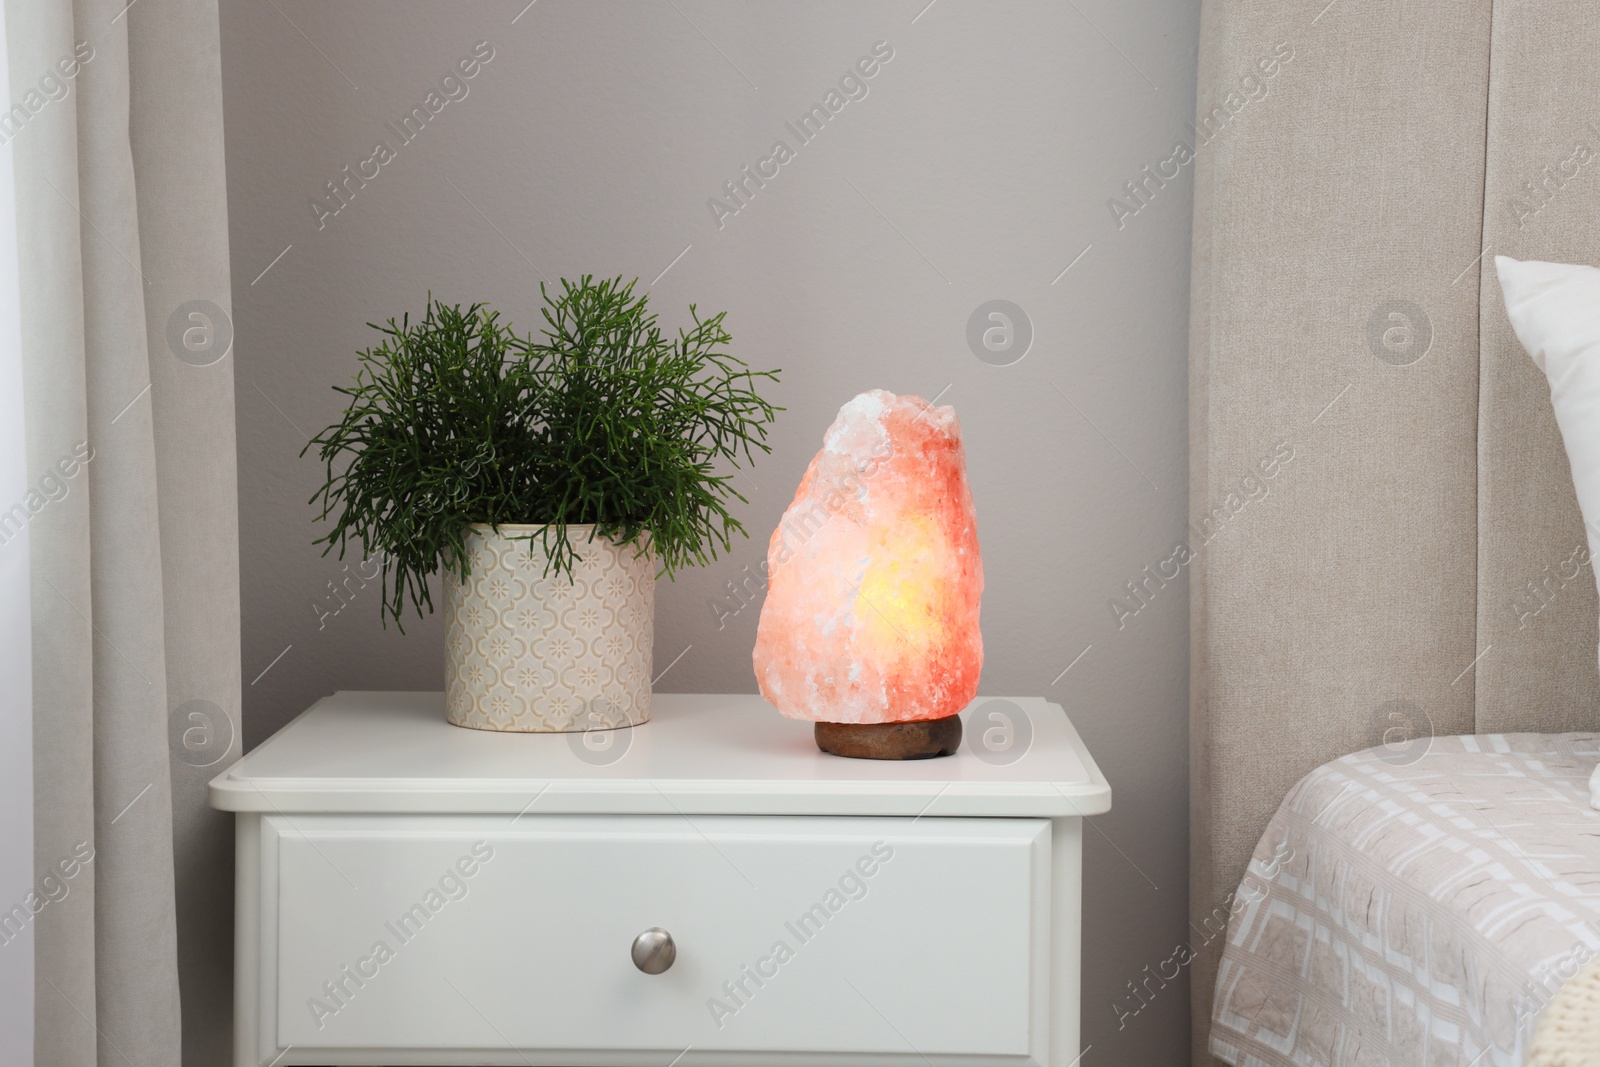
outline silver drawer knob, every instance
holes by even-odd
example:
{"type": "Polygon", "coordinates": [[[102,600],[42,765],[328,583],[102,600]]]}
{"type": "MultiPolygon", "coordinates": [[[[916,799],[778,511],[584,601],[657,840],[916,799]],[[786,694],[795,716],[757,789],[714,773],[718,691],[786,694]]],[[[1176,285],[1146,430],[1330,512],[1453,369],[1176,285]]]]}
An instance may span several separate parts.
{"type": "Polygon", "coordinates": [[[655,975],[665,972],[672,966],[676,957],[676,947],[670,932],[658,927],[653,927],[640,934],[633,942],[631,952],[632,959],[637,968],[646,974],[655,975]]]}

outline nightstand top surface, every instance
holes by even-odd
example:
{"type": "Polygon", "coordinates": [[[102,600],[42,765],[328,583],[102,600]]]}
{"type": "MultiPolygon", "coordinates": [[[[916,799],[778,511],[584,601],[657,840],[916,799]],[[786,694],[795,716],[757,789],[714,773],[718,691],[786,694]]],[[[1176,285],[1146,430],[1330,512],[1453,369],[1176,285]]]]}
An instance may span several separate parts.
{"type": "Polygon", "coordinates": [[[222,810],[264,812],[493,812],[629,814],[770,814],[1059,817],[1094,815],[1110,809],[1110,789],[1062,708],[1039,698],[978,698],[963,714],[966,737],[955,756],[900,762],[846,759],[819,752],[812,738],[812,723],[784,718],[758,695],[654,694],[651,722],[633,729],[589,734],[485,733],[448,724],[441,692],[340,692],[319,702],[210,782],[211,805],[222,810]],[[1024,752],[1015,756],[1024,734],[1032,731],[1024,752]],[[985,733],[998,753],[983,747],[985,733]]]}

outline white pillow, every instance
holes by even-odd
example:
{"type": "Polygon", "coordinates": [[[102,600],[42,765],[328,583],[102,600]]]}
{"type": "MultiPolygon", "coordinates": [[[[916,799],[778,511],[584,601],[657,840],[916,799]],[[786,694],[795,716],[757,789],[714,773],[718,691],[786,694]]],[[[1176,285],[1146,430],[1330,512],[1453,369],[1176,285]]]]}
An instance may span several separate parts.
{"type": "MultiPolygon", "coordinates": [[[[1586,528],[1592,568],[1600,587],[1600,270],[1590,266],[1518,260],[1496,255],[1495,263],[1510,322],[1522,346],[1549,380],[1553,408],[1568,455],[1575,490],[1586,528]]],[[[1600,770],[1598,766],[1590,780],[1591,804],[1600,809],[1600,770]]]]}

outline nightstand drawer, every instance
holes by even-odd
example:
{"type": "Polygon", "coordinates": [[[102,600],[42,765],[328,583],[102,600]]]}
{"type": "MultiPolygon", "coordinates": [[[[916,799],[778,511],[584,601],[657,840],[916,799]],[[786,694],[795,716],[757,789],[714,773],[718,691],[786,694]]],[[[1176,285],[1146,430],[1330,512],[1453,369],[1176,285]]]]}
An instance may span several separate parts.
{"type": "Polygon", "coordinates": [[[765,1053],[847,1062],[1044,1063],[1047,1059],[1051,962],[1051,824],[1043,819],[721,816],[296,815],[263,817],[259,843],[261,915],[259,995],[286,1063],[317,1063],[320,1050],[414,1049],[407,1057],[371,1062],[641,1063],[702,1062],[763,1062],[765,1053]],[[677,958],[662,974],[643,974],[629,955],[635,936],[654,926],[670,932],[677,958]]]}

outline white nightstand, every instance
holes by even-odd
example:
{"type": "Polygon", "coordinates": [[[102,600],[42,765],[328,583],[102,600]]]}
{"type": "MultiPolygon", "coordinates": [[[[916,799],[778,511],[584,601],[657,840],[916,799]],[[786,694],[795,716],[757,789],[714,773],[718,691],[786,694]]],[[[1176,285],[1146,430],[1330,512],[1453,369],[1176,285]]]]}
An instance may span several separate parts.
{"type": "Polygon", "coordinates": [[[295,1064],[692,1066],[1069,1065],[1078,1060],[1082,816],[1108,811],[1111,791],[1061,708],[1038,699],[979,700],[964,714],[967,738],[957,756],[903,763],[841,759],[816,750],[810,724],[783,719],[756,696],[656,694],[650,724],[610,735],[535,735],[476,732],[447,725],[440,693],[345,693],[323,700],[210,783],[212,805],[237,814],[236,1067],[295,1064]]]}

